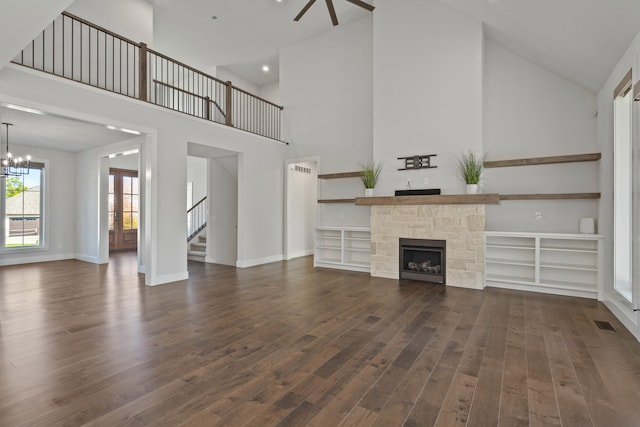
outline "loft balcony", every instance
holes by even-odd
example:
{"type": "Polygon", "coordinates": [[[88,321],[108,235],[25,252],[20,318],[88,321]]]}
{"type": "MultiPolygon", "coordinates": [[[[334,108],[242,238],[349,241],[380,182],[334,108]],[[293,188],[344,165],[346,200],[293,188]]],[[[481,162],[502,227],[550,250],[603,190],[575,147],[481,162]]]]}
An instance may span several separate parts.
{"type": "Polygon", "coordinates": [[[63,12],[13,59],[13,63],[126,96],[176,111],[283,142],[281,134],[282,107],[233,85],[230,81],[225,82],[153,50],[144,43],[133,41],[71,14],[63,12]]]}

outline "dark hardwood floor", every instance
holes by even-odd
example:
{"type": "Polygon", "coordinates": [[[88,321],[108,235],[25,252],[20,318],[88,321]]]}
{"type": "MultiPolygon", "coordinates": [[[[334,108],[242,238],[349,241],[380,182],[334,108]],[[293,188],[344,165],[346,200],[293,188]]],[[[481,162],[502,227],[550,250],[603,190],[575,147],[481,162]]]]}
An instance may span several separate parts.
{"type": "Polygon", "coordinates": [[[136,272],[135,254],[115,254],[108,266],[68,261],[0,268],[0,426],[138,426],[293,425],[456,426],[640,426],[640,345],[600,303],[590,300],[493,289],[477,291],[373,278],[367,274],[313,269],[311,257],[241,270],[217,265],[190,263],[190,281],[148,288],[136,272]],[[617,332],[598,329],[593,320],[611,321],[617,332]]]}

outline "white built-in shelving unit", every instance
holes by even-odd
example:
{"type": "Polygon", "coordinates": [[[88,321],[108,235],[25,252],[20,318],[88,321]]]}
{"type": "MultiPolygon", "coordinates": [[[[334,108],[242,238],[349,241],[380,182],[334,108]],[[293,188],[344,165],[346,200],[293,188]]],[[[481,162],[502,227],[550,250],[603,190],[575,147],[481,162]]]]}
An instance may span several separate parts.
{"type": "Polygon", "coordinates": [[[591,234],[574,234],[486,231],[485,236],[485,282],[487,286],[599,299],[602,294],[602,236],[591,234]]]}
{"type": "Polygon", "coordinates": [[[315,228],[315,238],[314,267],[321,267],[366,272],[370,272],[371,238],[371,230],[367,227],[350,227],[328,226],[320,226],[315,228]]]}

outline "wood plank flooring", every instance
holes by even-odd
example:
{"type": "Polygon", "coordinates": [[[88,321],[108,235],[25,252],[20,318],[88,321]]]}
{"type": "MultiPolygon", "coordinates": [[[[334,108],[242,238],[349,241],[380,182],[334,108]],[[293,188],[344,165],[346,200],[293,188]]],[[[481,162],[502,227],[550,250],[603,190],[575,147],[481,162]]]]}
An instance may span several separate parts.
{"type": "Polygon", "coordinates": [[[189,263],[190,280],[157,287],[146,287],[136,271],[135,254],[115,254],[108,266],[67,261],[0,268],[0,426],[9,426],[401,426],[640,426],[640,345],[601,303],[590,300],[495,289],[476,291],[412,282],[372,278],[367,274],[313,268],[311,257],[240,270],[220,265],[189,263]],[[610,321],[617,332],[598,329],[592,320],[610,321]]]}

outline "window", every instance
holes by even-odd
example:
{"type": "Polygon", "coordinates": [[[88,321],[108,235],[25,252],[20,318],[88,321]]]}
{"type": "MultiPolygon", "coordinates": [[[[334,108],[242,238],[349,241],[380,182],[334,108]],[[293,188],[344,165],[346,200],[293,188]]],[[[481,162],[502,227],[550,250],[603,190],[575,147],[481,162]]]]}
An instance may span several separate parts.
{"type": "Polygon", "coordinates": [[[5,197],[2,206],[2,211],[4,219],[2,226],[1,248],[10,249],[43,246],[43,229],[44,221],[43,210],[44,164],[32,162],[29,174],[22,176],[12,176],[2,179],[1,183],[4,188],[5,197]]]}
{"type": "Polygon", "coordinates": [[[631,69],[616,88],[614,95],[614,277],[614,289],[628,301],[632,303],[632,202],[633,198],[632,191],[632,105],[633,101],[631,88],[632,76],[631,69]]]}

